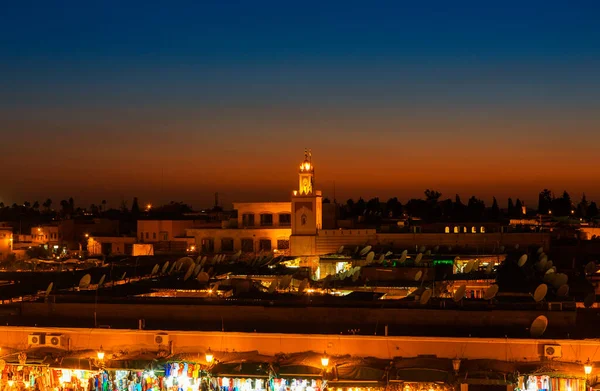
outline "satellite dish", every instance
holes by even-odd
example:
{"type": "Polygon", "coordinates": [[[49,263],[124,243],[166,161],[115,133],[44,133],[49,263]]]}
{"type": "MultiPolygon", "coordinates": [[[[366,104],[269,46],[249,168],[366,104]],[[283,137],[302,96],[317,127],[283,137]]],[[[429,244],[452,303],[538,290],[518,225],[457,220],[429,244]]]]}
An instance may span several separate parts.
{"type": "Polygon", "coordinates": [[[426,289],[422,294],[420,298],[420,304],[422,305],[426,305],[429,301],[432,295],[432,291],[430,289],[426,289]]]}
{"type": "Polygon", "coordinates": [[[275,293],[278,284],[278,280],[276,279],[274,279],[269,286],[268,291],[268,293],[272,294],[275,293]]]}
{"type": "Polygon", "coordinates": [[[567,284],[568,280],[568,276],[566,274],[562,273],[555,273],[555,276],[553,281],[552,284],[555,288],[557,288],[565,284],[567,284]]]}
{"type": "Polygon", "coordinates": [[[371,249],[373,247],[369,245],[365,247],[360,251],[360,255],[362,256],[366,255],[371,249]]]}
{"type": "Polygon", "coordinates": [[[53,282],[50,282],[45,292],[45,296],[48,297],[53,288],[53,282]]]}
{"type": "Polygon", "coordinates": [[[545,268],[549,270],[550,269],[554,269],[556,272],[556,268],[553,265],[553,261],[548,261],[545,266],[545,268]]]}
{"type": "Polygon", "coordinates": [[[492,284],[485,292],[483,298],[486,300],[491,300],[495,297],[498,292],[499,288],[499,286],[495,284],[492,284]]]}
{"type": "Polygon", "coordinates": [[[185,275],[184,276],[184,281],[187,281],[192,275],[194,271],[196,265],[195,264],[191,264],[188,268],[188,269],[185,275]]]}
{"type": "Polygon", "coordinates": [[[209,281],[209,274],[206,272],[201,271],[196,277],[196,280],[202,283],[205,283],[209,281]]]}
{"type": "Polygon", "coordinates": [[[425,253],[425,255],[430,256],[431,256],[432,253],[431,250],[427,250],[425,253]]]}
{"type": "Polygon", "coordinates": [[[421,262],[423,255],[422,253],[418,253],[414,261],[415,264],[419,264],[421,262]]]}
{"type": "Polygon", "coordinates": [[[419,250],[418,252],[422,253],[426,251],[426,247],[425,246],[421,246],[420,245],[419,250]]]}
{"type": "Polygon", "coordinates": [[[528,260],[528,256],[527,254],[523,254],[519,259],[518,261],[518,265],[519,267],[523,267],[527,261],[528,260]]]}
{"type": "Polygon", "coordinates": [[[120,280],[124,280],[126,276],[126,272],[124,272],[121,277],[120,280]]]}
{"type": "Polygon", "coordinates": [[[159,269],[159,265],[157,264],[156,263],[151,272],[151,275],[156,275],[158,273],[159,269]]]}
{"type": "Polygon", "coordinates": [[[343,253],[344,249],[344,246],[342,245],[338,248],[337,253],[339,254],[343,253]]]}
{"type": "Polygon", "coordinates": [[[199,265],[196,265],[194,268],[193,275],[195,276],[199,275],[198,274],[202,269],[203,268],[199,265]]]}
{"type": "Polygon", "coordinates": [[[520,246],[518,245],[520,244],[515,244],[514,248],[516,249],[514,250],[518,250],[520,246]]]}
{"type": "Polygon", "coordinates": [[[306,288],[308,284],[308,280],[306,279],[307,278],[303,279],[298,288],[298,293],[303,293],[306,288]]]}
{"type": "Polygon", "coordinates": [[[106,278],[106,274],[103,274],[100,279],[98,283],[98,287],[101,287],[103,284],[106,278]]]}
{"type": "Polygon", "coordinates": [[[541,315],[540,315],[533,321],[530,327],[530,333],[531,337],[535,338],[539,338],[543,335],[546,330],[548,324],[548,320],[545,316],[541,315]]]}
{"type": "Polygon", "coordinates": [[[407,257],[407,255],[405,253],[406,249],[401,255],[400,259],[397,261],[400,263],[404,263],[406,261],[407,257]]]}
{"type": "Polygon", "coordinates": [[[169,265],[169,261],[166,261],[161,270],[161,273],[164,274],[167,272],[169,265]]]}
{"type": "Polygon", "coordinates": [[[537,250],[537,254],[539,255],[543,254],[544,249],[542,248],[544,247],[539,247],[537,250]]]}
{"type": "Polygon", "coordinates": [[[173,263],[170,268],[168,274],[172,274],[174,271],[177,265],[176,263],[173,263]]]}
{"type": "Polygon", "coordinates": [[[542,253],[539,258],[539,261],[542,262],[547,262],[548,260],[548,256],[546,254],[542,253]]]}
{"type": "Polygon", "coordinates": [[[460,301],[464,298],[466,290],[466,285],[463,284],[458,288],[453,297],[453,301],[455,302],[459,302],[460,301]]]}
{"type": "Polygon", "coordinates": [[[358,281],[358,280],[360,276],[360,270],[355,270],[353,274],[352,275],[352,281],[354,282],[358,281]]]}
{"type": "Polygon", "coordinates": [[[423,274],[424,273],[420,270],[416,272],[414,279],[416,281],[420,281],[421,278],[423,274]]]}
{"type": "Polygon", "coordinates": [[[84,289],[88,287],[90,285],[91,281],[91,276],[90,274],[86,274],[80,279],[79,286],[80,289],[84,289]]]}
{"type": "Polygon", "coordinates": [[[374,255],[375,255],[373,251],[372,251],[368,253],[365,260],[366,260],[367,263],[369,263],[373,261],[374,259],[374,255]]]}
{"type": "Polygon", "coordinates": [[[548,290],[548,286],[545,284],[540,284],[536,289],[534,292],[533,297],[536,302],[540,302],[544,299],[546,295],[548,290]]]}
{"type": "Polygon", "coordinates": [[[593,261],[591,261],[586,264],[585,269],[584,269],[586,274],[591,274],[595,273],[596,269],[596,263],[593,261]]]}
{"type": "Polygon", "coordinates": [[[589,308],[593,306],[596,300],[596,296],[595,292],[590,292],[584,299],[584,306],[587,308],[589,308]]]}
{"type": "Polygon", "coordinates": [[[559,287],[556,294],[557,294],[558,297],[565,297],[568,295],[569,291],[569,286],[566,284],[564,284],[559,287]]]}
{"type": "Polygon", "coordinates": [[[472,270],[472,272],[474,272],[478,271],[481,263],[482,262],[478,259],[477,258],[474,262],[472,270]]]}
{"type": "Polygon", "coordinates": [[[489,262],[486,268],[485,273],[487,274],[491,274],[493,270],[493,263],[491,262],[489,262]]]}
{"type": "Polygon", "coordinates": [[[389,257],[389,256],[393,255],[393,252],[391,251],[389,251],[385,253],[385,257],[389,257]]]}
{"type": "Polygon", "coordinates": [[[468,261],[466,266],[464,267],[463,272],[464,273],[466,274],[471,272],[472,270],[474,265],[474,261],[473,260],[469,260],[471,261],[468,261]]]}

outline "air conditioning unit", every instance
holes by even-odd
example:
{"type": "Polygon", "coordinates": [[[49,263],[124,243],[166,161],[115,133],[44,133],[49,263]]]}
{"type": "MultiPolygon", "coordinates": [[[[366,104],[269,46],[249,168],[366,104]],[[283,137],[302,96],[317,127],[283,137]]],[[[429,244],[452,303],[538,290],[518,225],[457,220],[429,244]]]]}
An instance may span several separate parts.
{"type": "Polygon", "coordinates": [[[544,357],[549,358],[558,358],[562,357],[562,347],[559,345],[544,345],[544,357]]]}
{"type": "Polygon", "coordinates": [[[58,348],[65,348],[66,346],[66,337],[62,335],[58,334],[50,334],[45,336],[45,346],[49,347],[58,348]]]}
{"type": "Polygon", "coordinates": [[[168,345],[169,343],[169,335],[167,334],[158,334],[154,335],[154,343],[157,345],[168,345]]]}
{"type": "Polygon", "coordinates": [[[33,346],[43,346],[45,343],[45,335],[41,334],[32,334],[28,335],[28,345],[33,346]]]}

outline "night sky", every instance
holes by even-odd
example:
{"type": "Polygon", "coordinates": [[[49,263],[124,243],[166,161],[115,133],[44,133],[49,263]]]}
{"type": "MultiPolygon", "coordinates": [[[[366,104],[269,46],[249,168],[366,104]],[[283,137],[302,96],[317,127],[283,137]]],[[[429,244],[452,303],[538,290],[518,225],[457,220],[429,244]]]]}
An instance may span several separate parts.
{"type": "Polygon", "coordinates": [[[185,201],[197,206],[210,205],[216,190],[224,201],[285,200],[297,183],[296,171],[305,147],[313,149],[317,187],[331,197],[334,180],[338,199],[400,196],[401,200],[422,196],[424,188],[438,189],[446,197],[478,195],[489,204],[494,194],[504,206],[509,195],[534,205],[539,191],[546,186],[559,194],[566,188],[577,201],[585,190],[589,199],[600,199],[600,1],[388,1],[305,1],[219,1],[161,2],[15,1],[3,4],[0,13],[0,113],[2,177],[0,200],[6,203],[52,199],[57,202],[72,195],[82,206],[105,199],[117,207],[121,200],[138,196],[141,202],[185,201]]]}

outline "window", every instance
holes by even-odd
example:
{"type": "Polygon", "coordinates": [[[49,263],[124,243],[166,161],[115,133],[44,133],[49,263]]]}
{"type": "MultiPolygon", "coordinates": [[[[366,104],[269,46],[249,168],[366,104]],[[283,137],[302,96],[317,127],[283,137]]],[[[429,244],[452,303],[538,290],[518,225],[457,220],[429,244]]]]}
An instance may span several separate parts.
{"type": "Polygon", "coordinates": [[[463,232],[466,233],[467,233],[467,227],[465,227],[467,226],[463,227],[463,232]]]}
{"type": "Polygon", "coordinates": [[[241,239],[241,246],[242,252],[254,252],[254,243],[253,239],[241,239]]]}
{"type": "Polygon", "coordinates": [[[228,252],[233,252],[234,250],[234,242],[232,238],[225,238],[221,239],[221,251],[228,252]]]}
{"type": "Polygon", "coordinates": [[[306,214],[302,214],[301,217],[301,225],[306,225],[307,221],[307,217],[306,214]]]}
{"type": "Polygon", "coordinates": [[[145,238],[148,239],[149,239],[149,234],[147,231],[145,234],[145,238]]]}
{"type": "Polygon", "coordinates": [[[144,238],[144,232],[140,232],[140,240],[143,240],[144,238]]]}
{"type": "Polygon", "coordinates": [[[475,226],[474,225],[471,229],[471,232],[475,234],[476,232],[477,234],[477,230],[475,226]]]}
{"type": "Polygon", "coordinates": [[[482,226],[480,228],[480,233],[485,233],[485,228],[486,227],[482,226]]]}
{"type": "Polygon", "coordinates": [[[207,239],[202,239],[201,245],[202,247],[202,251],[206,253],[213,253],[214,251],[214,240],[211,238],[205,238],[207,239]]]}
{"type": "Polygon", "coordinates": [[[454,233],[459,233],[459,228],[460,227],[456,226],[454,228],[454,233]]]}
{"type": "Polygon", "coordinates": [[[273,215],[271,214],[261,214],[260,217],[260,225],[263,226],[272,226],[273,224],[273,215]]]}
{"type": "Polygon", "coordinates": [[[291,214],[287,214],[279,214],[279,225],[282,226],[290,226],[291,224],[291,214]]]}
{"type": "Polygon", "coordinates": [[[260,239],[259,243],[259,247],[260,251],[271,251],[271,240],[269,239],[260,239]]]}
{"type": "Polygon", "coordinates": [[[447,226],[445,228],[445,233],[450,233],[450,228],[451,227],[447,226]]]}
{"type": "Polygon", "coordinates": [[[280,240],[277,240],[277,249],[280,250],[285,250],[289,249],[289,240],[282,239],[278,239],[280,240]]]}
{"type": "Polygon", "coordinates": [[[242,223],[243,227],[250,227],[254,226],[254,214],[243,214],[242,217],[242,223]]]}
{"type": "Polygon", "coordinates": [[[155,241],[157,234],[156,236],[156,232],[153,232],[153,238],[155,241]]]}
{"type": "Polygon", "coordinates": [[[162,231],[164,232],[160,232],[159,237],[160,235],[160,240],[163,241],[168,241],[168,232],[166,232],[162,231]]]}

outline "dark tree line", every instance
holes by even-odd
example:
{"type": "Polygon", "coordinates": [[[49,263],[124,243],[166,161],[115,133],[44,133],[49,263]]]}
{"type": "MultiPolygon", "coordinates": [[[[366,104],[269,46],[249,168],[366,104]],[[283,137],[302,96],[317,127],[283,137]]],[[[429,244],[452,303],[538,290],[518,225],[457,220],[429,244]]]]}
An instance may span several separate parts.
{"type": "MultiPolygon", "coordinates": [[[[345,219],[356,218],[360,216],[366,221],[376,221],[386,218],[418,218],[428,221],[469,222],[486,221],[495,221],[507,218],[521,218],[526,216],[527,211],[523,202],[518,198],[514,201],[509,197],[507,201],[507,208],[503,210],[499,207],[497,199],[493,197],[491,206],[486,206],[485,202],[475,196],[471,197],[464,203],[458,194],[453,198],[442,199],[442,193],[428,188],[424,193],[424,198],[412,199],[403,204],[395,197],[383,202],[377,197],[365,201],[362,197],[357,200],[350,199],[340,206],[340,218],[345,219]]],[[[540,201],[537,212],[544,215],[563,216],[569,215],[580,218],[589,219],[600,217],[595,202],[588,203],[584,195],[578,205],[573,204],[567,192],[563,193],[562,197],[556,199],[549,190],[545,189],[540,194],[540,201]]]]}

